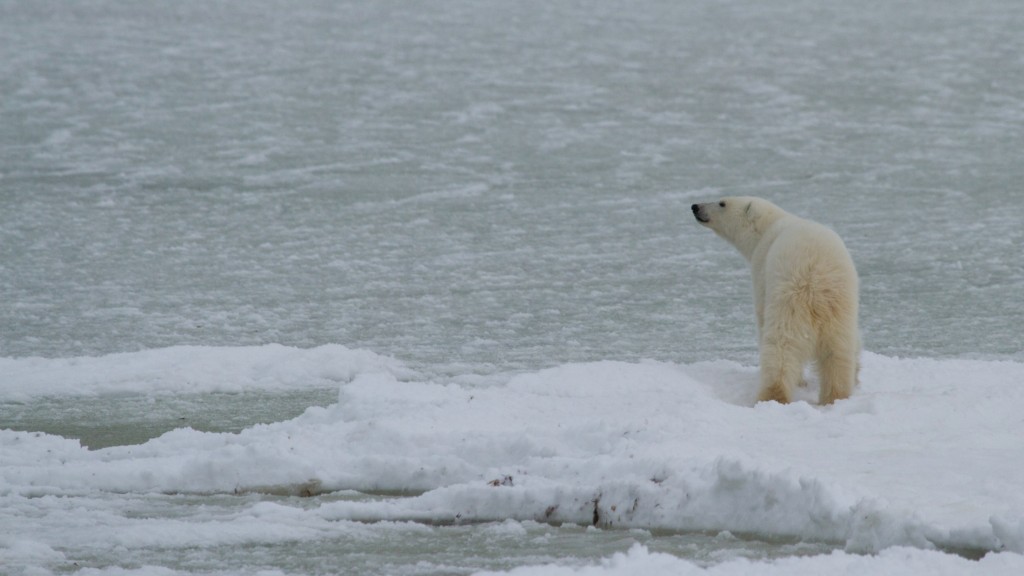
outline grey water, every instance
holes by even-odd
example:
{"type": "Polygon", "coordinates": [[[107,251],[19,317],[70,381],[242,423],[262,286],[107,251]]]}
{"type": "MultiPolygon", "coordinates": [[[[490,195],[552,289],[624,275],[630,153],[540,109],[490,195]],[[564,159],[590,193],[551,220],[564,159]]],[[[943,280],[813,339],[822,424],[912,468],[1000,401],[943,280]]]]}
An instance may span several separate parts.
{"type": "MultiPolygon", "coordinates": [[[[79,357],[180,345],[219,346],[341,344],[399,358],[428,378],[483,385],[507,374],[574,362],[653,359],[682,363],[725,358],[754,365],[756,350],[747,266],[733,249],[693,223],[688,205],[724,195],[755,194],[835,228],[845,240],[860,270],[864,348],[890,356],[1024,360],[1024,4],[1013,0],[787,1],[508,2],[456,0],[423,4],[386,1],[128,2],[44,0],[0,3],[0,357],[79,357]]],[[[336,401],[335,390],[302,395],[266,393],[181,396],[154,407],[152,398],[53,398],[0,403],[0,426],[79,438],[90,447],[138,443],[182,424],[221,432],[291,418],[307,406],[336,401]]],[[[571,527],[529,526],[528,533],[553,532],[546,558],[607,556],[608,544],[635,537],[571,527]]],[[[791,554],[790,544],[725,543],[710,535],[649,535],[654,544],[694,558],[737,547],[755,554],[791,554]]],[[[452,551],[437,572],[514,566],[526,562],[521,540],[482,551],[489,561],[452,551]]],[[[286,558],[313,558],[303,572],[342,570],[296,543],[266,553],[264,567],[287,567],[286,558]]],[[[474,527],[433,527],[423,537],[423,553],[484,536],[474,527]]],[[[229,565],[238,558],[214,548],[187,570],[229,565]]],[[[374,548],[344,552],[373,559],[374,548]]]]}

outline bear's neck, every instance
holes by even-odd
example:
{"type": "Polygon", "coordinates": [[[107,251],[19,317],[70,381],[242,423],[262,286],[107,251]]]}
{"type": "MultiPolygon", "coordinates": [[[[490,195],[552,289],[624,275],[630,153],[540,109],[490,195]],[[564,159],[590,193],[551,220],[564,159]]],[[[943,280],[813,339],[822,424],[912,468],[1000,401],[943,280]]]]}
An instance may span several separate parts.
{"type": "Polygon", "coordinates": [[[770,242],[773,237],[777,235],[777,229],[773,225],[783,218],[783,215],[772,213],[753,219],[750,226],[742,226],[727,238],[749,263],[753,261],[754,254],[760,244],[764,241],[770,242]]]}
{"type": "Polygon", "coordinates": [[[727,238],[744,257],[748,262],[752,261],[753,255],[756,248],[761,239],[762,234],[757,233],[753,230],[748,229],[740,232],[732,238],[727,238]]]}

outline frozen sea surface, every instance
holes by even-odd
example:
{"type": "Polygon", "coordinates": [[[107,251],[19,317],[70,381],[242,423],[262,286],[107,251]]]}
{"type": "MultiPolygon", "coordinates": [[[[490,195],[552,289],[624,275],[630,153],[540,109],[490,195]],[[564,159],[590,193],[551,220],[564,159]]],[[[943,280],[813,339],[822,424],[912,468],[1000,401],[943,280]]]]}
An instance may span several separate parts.
{"type": "Polygon", "coordinates": [[[865,342],[870,350],[899,356],[1022,356],[1024,201],[1020,152],[1024,147],[1024,7],[1015,2],[847,2],[713,3],[641,2],[625,9],[604,3],[456,2],[421,10],[391,2],[244,2],[217,5],[188,1],[152,7],[100,1],[77,4],[44,1],[0,5],[0,91],[4,94],[0,132],[0,286],[9,305],[0,307],[0,355],[71,357],[189,344],[233,346],[272,343],[309,347],[334,342],[401,358],[438,374],[479,374],[602,359],[755,360],[746,269],[731,247],[692,224],[691,202],[734,193],[765,195],[793,212],[825,222],[846,238],[862,274],[865,342]]]}
{"type": "Polygon", "coordinates": [[[584,567],[595,573],[793,573],[1020,574],[1024,537],[1021,430],[1024,332],[1024,4],[1012,0],[707,2],[543,2],[453,1],[424,7],[391,1],[172,3],[0,1],[0,567],[16,574],[468,573],[481,570],[559,573],[584,567]],[[757,354],[747,266],[731,247],[692,222],[689,204],[729,194],[758,194],[840,232],[861,272],[864,369],[856,396],[831,408],[752,406],[757,354]]]}

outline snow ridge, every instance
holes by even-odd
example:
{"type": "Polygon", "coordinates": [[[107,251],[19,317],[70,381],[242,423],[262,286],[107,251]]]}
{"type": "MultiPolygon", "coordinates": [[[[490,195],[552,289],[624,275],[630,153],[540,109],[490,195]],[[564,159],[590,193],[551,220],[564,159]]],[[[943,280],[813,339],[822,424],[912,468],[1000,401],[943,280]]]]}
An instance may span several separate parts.
{"type": "MultiPolygon", "coordinates": [[[[338,386],[337,404],[310,408],[296,419],[252,427],[235,434],[176,429],[141,445],[85,450],[77,441],[39,433],[0,430],[0,502],[24,504],[26,498],[110,493],[227,494],[254,492],[309,495],[352,490],[381,497],[323,502],[309,513],[325,521],[409,520],[436,523],[514,520],[677,531],[726,531],[760,537],[836,542],[852,552],[873,552],[900,546],[982,551],[1024,551],[1024,498],[1018,489],[1024,458],[1019,440],[1024,432],[1024,366],[1020,363],[891,358],[865,353],[861,385],[851,399],[823,408],[802,401],[787,405],[753,403],[757,369],[723,361],[694,364],[600,362],[568,365],[509,377],[505,384],[485,387],[421,380],[397,362],[335,346],[309,350],[263,347],[246,350],[205,350],[197,358],[240,363],[218,377],[219,385],[250,387],[260,373],[260,386],[285,390],[308,384],[338,386]]],[[[173,387],[159,369],[180,359],[181,349],[81,360],[5,360],[7,367],[40,366],[34,381],[49,391],[76,366],[87,364],[97,381],[110,374],[140,390],[146,385],[173,387]]],[[[6,399],[25,397],[27,387],[5,386],[6,399]]],[[[122,393],[97,383],[87,393],[122,393]]],[[[813,399],[814,380],[803,394],[813,399]]]]}

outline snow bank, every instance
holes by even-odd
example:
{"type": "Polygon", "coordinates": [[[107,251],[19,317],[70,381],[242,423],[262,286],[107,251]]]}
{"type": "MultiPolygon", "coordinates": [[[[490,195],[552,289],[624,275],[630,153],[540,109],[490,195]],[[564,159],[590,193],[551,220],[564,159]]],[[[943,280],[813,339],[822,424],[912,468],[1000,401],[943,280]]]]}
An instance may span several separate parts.
{"type": "MultiPolygon", "coordinates": [[[[729,561],[706,568],[667,554],[652,553],[642,546],[636,545],[626,553],[617,553],[599,565],[580,568],[553,566],[523,567],[500,573],[512,576],[633,576],[637,574],[648,576],[747,576],[754,574],[761,576],[819,576],[823,574],[843,574],[847,576],[874,576],[878,574],[916,576],[926,574],[930,576],[981,576],[1016,575],[1024,572],[1024,557],[1010,554],[992,555],[975,562],[959,557],[935,552],[904,548],[893,548],[873,557],[837,552],[827,556],[793,557],[767,562],[755,562],[743,559],[729,561]]],[[[476,576],[496,576],[496,572],[479,572],[476,576]]]]}
{"type": "MultiPolygon", "coordinates": [[[[503,385],[484,388],[416,380],[396,362],[338,347],[299,350],[266,346],[254,349],[181,349],[81,360],[6,360],[4,396],[32,395],[27,381],[55,391],[75,386],[93,394],[175,388],[320,385],[329,380],[339,387],[339,403],[326,408],[314,407],[292,420],[249,428],[237,435],[178,429],[144,444],[87,451],[74,441],[41,433],[0,431],[0,497],[7,510],[2,521],[17,522],[18,508],[34,497],[124,493],[202,494],[259,492],[313,494],[344,490],[405,494],[401,497],[322,502],[311,514],[321,522],[403,520],[450,523],[511,519],[681,531],[713,531],[836,542],[857,553],[897,547],[1024,551],[1024,443],[1024,363],[903,359],[864,354],[860,386],[853,397],[834,406],[754,404],[757,369],[723,361],[687,365],[607,362],[574,364],[512,377],[503,385]]],[[[636,551],[622,562],[664,562],[636,551]]],[[[803,397],[814,398],[813,381],[803,397]]]]}
{"type": "MultiPolygon", "coordinates": [[[[876,556],[862,556],[839,552],[828,555],[805,557],[793,557],[771,561],[730,560],[710,567],[704,567],[668,554],[650,552],[642,545],[634,545],[628,552],[615,554],[596,565],[582,567],[553,565],[520,567],[507,572],[476,572],[474,576],[633,576],[640,574],[648,576],[747,576],[754,574],[761,576],[819,576],[823,574],[843,574],[847,576],[875,576],[879,574],[894,576],[1017,576],[1024,570],[1024,556],[1009,554],[990,555],[979,561],[972,561],[959,557],[931,551],[895,547],[876,556]]],[[[153,566],[146,566],[138,569],[111,568],[103,569],[85,568],[75,573],[81,576],[182,576],[194,574],[153,566]]],[[[209,574],[218,576],[249,575],[249,572],[217,571],[209,574]]],[[[282,575],[278,570],[257,574],[282,575]]]]}
{"type": "Polygon", "coordinates": [[[44,396],[92,396],[108,394],[121,394],[238,392],[248,390],[289,390],[303,388],[329,387],[345,382],[366,371],[383,371],[398,375],[412,374],[400,362],[363,350],[352,350],[339,345],[326,345],[310,349],[303,349],[274,345],[255,347],[206,347],[184,346],[99,357],[65,358],[0,358],[0,401],[23,401],[44,396]]]}

